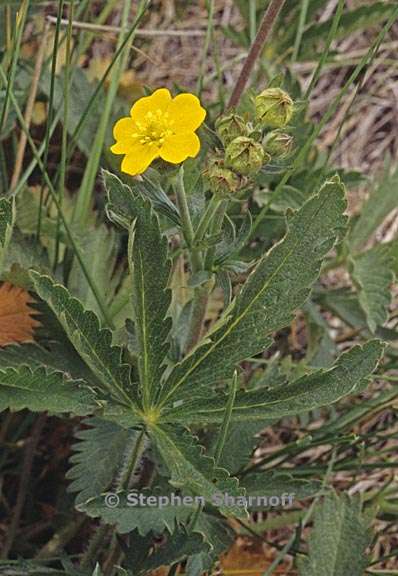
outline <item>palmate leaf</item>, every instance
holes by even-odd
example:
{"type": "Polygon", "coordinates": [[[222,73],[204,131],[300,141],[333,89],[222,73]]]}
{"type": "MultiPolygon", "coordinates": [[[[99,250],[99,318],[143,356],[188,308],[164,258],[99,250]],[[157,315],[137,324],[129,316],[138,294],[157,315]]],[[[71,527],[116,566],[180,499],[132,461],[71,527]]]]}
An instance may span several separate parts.
{"type": "Polygon", "coordinates": [[[48,276],[42,275],[35,271],[31,271],[31,276],[37,293],[51,308],[63,327],[69,339],[80,356],[87,364],[102,384],[103,388],[114,397],[130,406],[133,411],[137,410],[137,400],[130,378],[130,367],[121,361],[121,349],[111,345],[112,336],[109,330],[101,328],[97,317],[93,312],[85,310],[79,301],[71,296],[66,288],[57,284],[48,276]],[[133,397],[136,401],[133,405],[133,397]]]}
{"type": "Polygon", "coordinates": [[[351,261],[353,266],[352,277],[358,288],[359,294],[359,302],[366,315],[368,325],[373,334],[378,326],[382,326],[388,320],[388,308],[392,299],[392,294],[390,288],[394,278],[392,270],[393,262],[390,252],[390,246],[384,244],[380,244],[365,252],[352,257],[351,261]]]}
{"type": "Polygon", "coordinates": [[[75,415],[85,415],[93,413],[99,406],[94,392],[84,384],[83,380],[73,380],[66,378],[62,372],[49,372],[42,368],[31,368],[26,366],[0,369],[0,412],[8,408],[15,411],[27,408],[31,411],[48,411],[55,414],[68,413],[75,415]]]}
{"type": "MultiPolygon", "coordinates": [[[[349,351],[341,355],[333,367],[328,370],[318,370],[309,375],[306,375],[287,385],[270,390],[266,388],[245,392],[241,392],[236,395],[231,417],[232,422],[264,421],[275,420],[287,416],[295,415],[324,406],[330,405],[346,395],[360,389],[377,366],[383,352],[383,345],[377,340],[373,340],[361,346],[355,346],[349,351]]],[[[220,424],[223,420],[227,400],[225,395],[221,395],[212,399],[188,401],[163,413],[161,418],[165,421],[176,422],[180,421],[185,422],[205,424],[214,423],[220,424]]]]}
{"type": "Polygon", "coordinates": [[[109,199],[108,214],[118,212],[119,203],[123,202],[122,218],[127,221],[130,229],[129,256],[133,286],[132,294],[136,333],[140,352],[139,361],[140,383],[144,405],[149,406],[157,391],[164,369],[164,365],[169,345],[166,341],[171,328],[171,319],[166,317],[171,303],[171,292],[168,287],[171,266],[167,254],[167,240],[161,233],[158,220],[151,207],[150,203],[121,182],[116,176],[104,171],[103,173],[109,199]]]}
{"type": "Polygon", "coordinates": [[[78,493],[74,504],[81,506],[88,500],[99,495],[109,488],[122,464],[127,444],[133,440],[136,435],[136,431],[123,429],[115,423],[107,422],[98,418],[89,418],[83,422],[90,428],[80,430],[74,435],[79,441],[73,445],[74,454],[68,459],[72,466],[65,476],[71,481],[67,491],[78,493]]]}
{"type": "Polygon", "coordinates": [[[0,278],[3,272],[3,267],[5,256],[11,237],[15,219],[15,203],[14,198],[0,198],[0,278]]]}
{"type": "Polygon", "coordinates": [[[317,507],[315,513],[315,523],[310,536],[308,557],[299,560],[298,564],[300,576],[359,576],[363,576],[368,563],[365,553],[367,547],[370,543],[369,518],[362,513],[360,497],[350,498],[346,495],[331,494],[317,507]]]}
{"type": "Polygon", "coordinates": [[[232,304],[202,344],[195,349],[179,364],[174,368],[162,390],[161,403],[169,402],[174,397],[208,396],[211,388],[217,382],[230,378],[236,364],[262,351],[272,344],[272,333],[289,324],[294,317],[294,313],[308,298],[312,285],[318,277],[322,260],[332,247],[344,227],[346,219],[343,214],[346,207],[344,188],[337,177],[324,185],[319,193],[308,200],[299,211],[290,217],[288,231],[284,239],[270,250],[261,260],[232,304]]]}
{"type": "Polygon", "coordinates": [[[238,487],[238,480],[230,476],[227,470],[215,466],[214,459],[203,454],[203,450],[194,437],[185,428],[166,425],[152,425],[148,430],[151,439],[161,457],[171,476],[170,484],[202,497],[211,504],[216,505],[225,516],[246,516],[245,508],[234,502],[216,504],[220,494],[227,494],[235,498],[244,495],[244,491],[238,487]]]}

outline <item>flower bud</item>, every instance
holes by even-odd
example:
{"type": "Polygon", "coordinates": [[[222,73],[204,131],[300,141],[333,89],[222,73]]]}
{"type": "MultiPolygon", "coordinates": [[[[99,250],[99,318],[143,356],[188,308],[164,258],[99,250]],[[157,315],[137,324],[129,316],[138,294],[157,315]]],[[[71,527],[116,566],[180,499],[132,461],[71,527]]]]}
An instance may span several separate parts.
{"type": "Polygon", "coordinates": [[[225,154],[225,160],[226,166],[243,175],[255,175],[268,160],[262,145],[251,138],[241,136],[234,139],[227,147],[225,154]]]}
{"type": "Polygon", "coordinates": [[[216,131],[220,139],[223,143],[225,147],[233,140],[237,137],[242,136],[248,135],[248,129],[247,125],[242,117],[233,112],[229,114],[222,116],[218,118],[215,124],[216,131]]]}
{"type": "Polygon", "coordinates": [[[221,198],[226,198],[236,193],[240,187],[241,182],[239,176],[225,166],[223,161],[219,159],[214,159],[210,161],[205,173],[205,175],[209,183],[210,188],[213,193],[221,198]]]}
{"type": "Polygon", "coordinates": [[[293,138],[291,135],[278,131],[274,131],[267,134],[264,140],[264,150],[274,157],[284,157],[291,153],[293,146],[293,138]]]}
{"type": "Polygon", "coordinates": [[[255,98],[256,116],[257,120],[261,123],[263,127],[280,128],[286,126],[292,117],[293,113],[294,103],[290,96],[286,92],[279,88],[270,88],[265,90],[255,98]]]}

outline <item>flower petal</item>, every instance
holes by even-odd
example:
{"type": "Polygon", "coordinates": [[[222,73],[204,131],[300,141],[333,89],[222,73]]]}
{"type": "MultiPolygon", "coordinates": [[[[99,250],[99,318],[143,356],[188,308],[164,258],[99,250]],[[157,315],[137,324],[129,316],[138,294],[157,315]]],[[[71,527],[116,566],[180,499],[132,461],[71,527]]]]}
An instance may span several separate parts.
{"type": "Polygon", "coordinates": [[[159,151],[158,146],[137,144],[129,148],[129,151],[124,158],[121,165],[121,171],[131,175],[135,175],[143,173],[149,166],[153,160],[159,156],[159,151]]]}
{"type": "Polygon", "coordinates": [[[135,124],[131,117],[125,117],[118,120],[115,124],[113,128],[113,135],[116,140],[128,140],[132,135],[135,131],[135,124]]]}
{"type": "Polygon", "coordinates": [[[187,132],[178,134],[168,137],[164,144],[160,150],[160,157],[166,161],[175,164],[182,162],[188,158],[186,157],[194,157],[200,152],[200,141],[197,135],[193,132],[187,132]]]}
{"type": "Polygon", "coordinates": [[[109,148],[113,154],[126,154],[131,150],[132,146],[131,140],[129,140],[124,139],[118,141],[113,145],[109,148]]]}
{"type": "Polygon", "coordinates": [[[142,121],[143,116],[148,112],[153,112],[159,108],[164,113],[168,108],[171,101],[171,95],[168,89],[163,88],[155,91],[149,96],[141,98],[134,104],[130,111],[131,117],[134,121],[142,121]]]}
{"type": "Polygon", "coordinates": [[[194,94],[185,93],[176,96],[170,104],[168,111],[173,122],[173,129],[186,132],[191,131],[195,131],[203,122],[206,116],[206,110],[201,106],[200,101],[194,94]]]}

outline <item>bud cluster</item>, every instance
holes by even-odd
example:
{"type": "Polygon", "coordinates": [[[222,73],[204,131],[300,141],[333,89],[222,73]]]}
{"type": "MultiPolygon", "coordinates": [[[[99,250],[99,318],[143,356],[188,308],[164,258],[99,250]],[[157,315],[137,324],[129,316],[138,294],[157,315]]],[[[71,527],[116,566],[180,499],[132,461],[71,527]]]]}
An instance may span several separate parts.
{"type": "Polygon", "coordinates": [[[215,156],[210,159],[206,172],[212,192],[220,197],[233,196],[253,177],[266,165],[273,159],[283,158],[291,152],[293,144],[293,138],[283,130],[289,123],[293,115],[294,103],[289,94],[279,88],[268,88],[255,97],[255,113],[248,121],[234,111],[218,118],[215,125],[216,132],[224,148],[223,153],[218,150],[215,156]]]}

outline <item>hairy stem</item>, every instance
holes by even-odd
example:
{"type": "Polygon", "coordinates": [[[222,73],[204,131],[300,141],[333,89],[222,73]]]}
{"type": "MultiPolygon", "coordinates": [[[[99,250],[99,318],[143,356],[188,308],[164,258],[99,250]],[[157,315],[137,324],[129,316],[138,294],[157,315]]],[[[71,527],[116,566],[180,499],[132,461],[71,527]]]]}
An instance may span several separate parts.
{"type": "Polygon", "coordinates": [[[280,12],[284,5],[286,0],[272,0],[270,3],[262,21],[256,37],[253,43],[249,53],[244,63],[229,102],[228,108],[236,107],[239,103],[240,99],[249,79],[251,73],[257,60],[263,49],[266,41],[280,12]]]}

